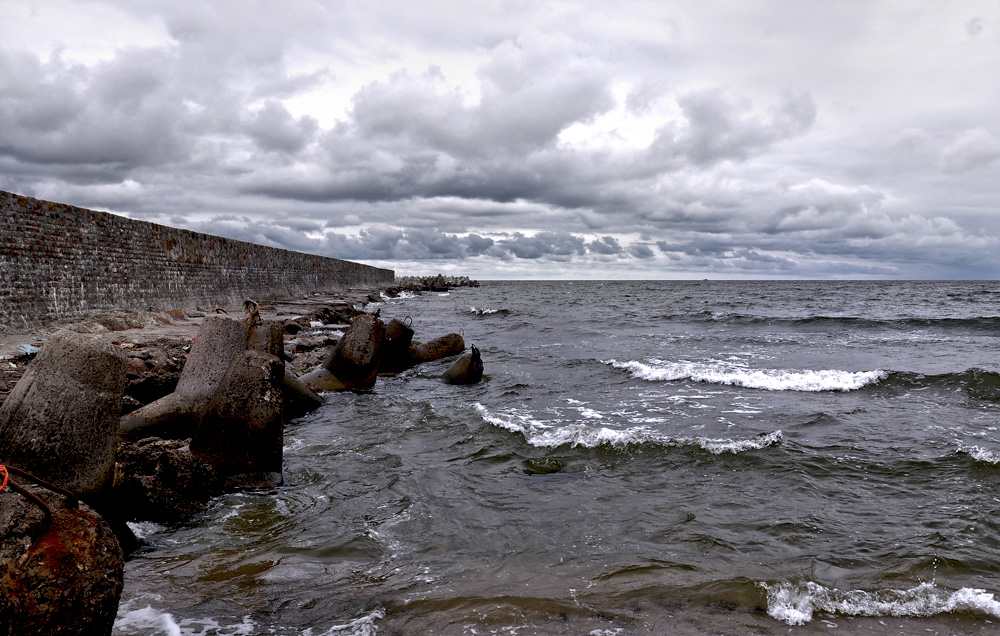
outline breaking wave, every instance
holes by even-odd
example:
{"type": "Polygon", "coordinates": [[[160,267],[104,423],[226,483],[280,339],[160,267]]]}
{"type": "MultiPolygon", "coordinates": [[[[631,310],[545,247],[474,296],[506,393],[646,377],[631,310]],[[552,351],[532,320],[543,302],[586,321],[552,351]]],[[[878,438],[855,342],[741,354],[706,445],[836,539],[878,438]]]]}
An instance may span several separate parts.
{"type": "Polygon", "coordinates": [[[870,592],[857,590],[842,590],[828,588],[814,582],[798,583],[781,582],[772,584],[758,583],[767,594],[767,610],[769,615],[790,625],[802,625],[812,620],[814,612],[824,612],[849,616],[862,616],[927,617],[939,614],[963,611],[984,614],[1000,618],[1000,602],[995,599],[994,594],[981,589],[963,588],[953,592],[940,590],[932,583],[923,583],[911,589],[870,592]]]}
{"type": "MultiPolygon", "coordinates": [[[[130,603],[120,608],[113,628],[116,634],[151,636],[198,636],[209,634],[220,636],[250,636],[260,633],[256,624],[247,616],[235,623],[220,622],[214,618],[191,619],[177,619],[169,613],[156,609],[149,604],[140,607],[135,603],[130,603]]],[[[385,616],[384,610],[380,608],[368,614],[341,624],[331,626],[326,631],[316,632],[313,627],[298,632],[299,636],[375,636],[378,632],[377,621],[385,616]]],[[[163,600],[155,596],[146,600],[163,600]]]]}
{"type": "Polygon", "coordinates": [[[667,381],[690,380],[698,382],[740,386],[750,388],[777,391],[852,391],[883,380],[890,375],[887,371],[880,370],[855,372],[836,370],[755,369],[733,363],[715,362],[708,363],[674,362],[652,359],[647,363],[636,361],[621,362],[611,359],[602,362],[616,368],[629,371],[636,378],[651,381],[667,381]]]}
{"type": "Polygon", "coordinates": [[[494,308],[478,308],[472,305],[469,309],[470,313],[477,316],[502,315],[506,315],[510,313],[510,310],[501,308],[500,309],[494,308]]]}
{"type": "Polygon", "coordinates": [[[980,446],[969,446],[959,445],[959,452],[965,453],[971,456],[975,461],[995,465],[1000,464],[1000,453],[979,447],[980,446]]]}
{"type": "Polygon", "coordinates": [[[661,434],[646,426],[638,426],[620,430],[580,423],[556,424],[542,422],[526,414],[512,411],[494,414],[481,404],[477,403],[473,405],[486,423],[523,435],[527,442],[533,446],[543,448],[552,448],[563,446],[594,448],[605,445],[617,448],[622,448],[633,445],[652,444],[667,447],[696,447],[713,454],[731,453],[735,454],[759,449],[779,444],[782,440],[782,434],[780,430],[762,434],[748,438],[721,439],[698,436],[690,437],[672,437],[661,434]]]}

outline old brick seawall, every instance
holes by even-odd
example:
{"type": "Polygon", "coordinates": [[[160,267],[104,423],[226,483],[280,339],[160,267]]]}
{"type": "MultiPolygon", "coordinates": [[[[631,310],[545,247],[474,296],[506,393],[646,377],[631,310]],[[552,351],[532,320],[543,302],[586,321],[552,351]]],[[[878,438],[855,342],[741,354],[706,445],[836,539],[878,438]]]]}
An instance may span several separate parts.
{"type": "Polygon", "coordinates": [[[137,309],[193,308],[196,304],[236,305],[246,298],[264,299],[392,284],[395,272],[357,263],[274,248],[150,223],[69,205],[50,202],[0,191],[0,331],[25,329],[92,309],[112,308],[137,309]]]}

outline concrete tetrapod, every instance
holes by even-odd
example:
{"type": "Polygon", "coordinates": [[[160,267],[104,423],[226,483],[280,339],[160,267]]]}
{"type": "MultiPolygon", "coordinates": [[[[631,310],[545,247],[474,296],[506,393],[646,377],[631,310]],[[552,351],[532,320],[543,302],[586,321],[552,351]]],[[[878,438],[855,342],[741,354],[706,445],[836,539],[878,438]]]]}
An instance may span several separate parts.
{"type": "Polygon", "coordinates": [[[234,359],[247,350],[247,336],[245,327],[242,322],[223,316],[210,316],[204,320],[189,355],[174,392],[122,417],[120,424],[121,436],[135,438],[153,435],[182,438],[190,436],[202,415],[202,411],[209,397],[216,391],[234,359]]]}
{"type": "Polygon", "coordinates": [[[412,327],[397,319],[392,319],[386,326],[385,339],[383,343],[379,366],[379,373],[391,374],[400,372],[413,365],[409,353],[409,349],[414,333],[412,327]]]}
{"type": "Polygon", "coordinates": [[[126,358],[120,349],[97,339],[68,331],[61,331],[51,336],[0,408],[0,462],[31,472],[44,480],[87,498],[102,495],[111,485],[114,472],[115,451],[118,441],[118,426],[125,383],[126,358]]]}
{"type": "Polygon", "coordinates": [[[370,314],[363,314],[354,318],[348,330],[318,368],[302,376],[301,381],[314,390],[321,391],[363,390],[372,388],[376,382],[382,346],[386,330],[385,326],[379,318],[370,314]]]}
{"type": "Polygon", "coordinates": [[[218,389],[209,400],[190,445],[190,451],[195,458],[215,468],[227,476],[240,476],[238,486],[272,486],[281,484],[284,411],[284,398],[281,386],[285,373],[284,364],[275,356],[249,349],[233,362],[218,389]]]}
{"type": "Polygon", "coordinates": [[[479,349],[474,344],[471,348],[471,352],[463,355],[443,374],[442,378],[446,383],[451,384],[465,385],[478,383],[482,379],[484,366],[479,349]]]}
{"type": "Polygon", "coordinates": [[[461,353],[465,348],[463,336],[453,333],[432,340],[426,343],[422,343],[412,342],[408,352],[414,364],[425,363],[461,353]]]}
{"type": "MultiPolygon", "coordinates": [[[[246,350],[256,350],[278,357],[283,354],[283,330],[280,322],[266,321],[247,326],[244,322],[222,316],[212,316],[205,319],[189,355],[174,392],[122,417],[120,424],[121,436],[133,439],[155,435],[173,438],[190,437],[198,427],[210,399],[219,390],[234,361],[242,358],[246,350]]],[[[322,398],[283,371],[282,390],[287,394],[292,414],[299,416],[322,405],[322,398]]]]}

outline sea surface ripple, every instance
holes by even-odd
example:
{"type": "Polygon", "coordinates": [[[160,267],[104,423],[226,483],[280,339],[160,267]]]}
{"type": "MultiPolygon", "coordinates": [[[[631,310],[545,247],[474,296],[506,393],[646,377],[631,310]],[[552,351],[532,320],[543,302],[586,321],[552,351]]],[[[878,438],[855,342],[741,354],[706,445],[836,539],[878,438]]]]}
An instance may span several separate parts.
{"type": "Polygon", "coordinates": [[[285,486],[222,496],[192,522],[174,527],[135,523],[145,545],[129,562],[115,635],[358,634],[570,634],[851,633],[988,633],[1000,620],[1000,289],[995,282],[736,281],[487,282],[480,286],[377,303],[383,319],[411,317],[419,340],[459,331],[482,351],[487,378],[476,386],[450,386],[438,381],[451,360],[430,363],[381,380],[371,393],[328,394],[323,408],[290,423],[285,432],[285,486]]]}

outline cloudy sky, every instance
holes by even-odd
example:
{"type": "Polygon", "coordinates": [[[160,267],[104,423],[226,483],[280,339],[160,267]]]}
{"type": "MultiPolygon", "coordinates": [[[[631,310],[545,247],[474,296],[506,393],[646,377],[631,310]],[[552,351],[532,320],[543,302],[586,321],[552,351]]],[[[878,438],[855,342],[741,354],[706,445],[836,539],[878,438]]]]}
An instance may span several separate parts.
{"type": "Polygon", "coordinates": [[[0,0],[0,189],[215,234],[390,267],[400,274],[465,274],[479,278],[1000,278],[1000,2],[993,0],[488,1],[178,0],[0,0]]]}

